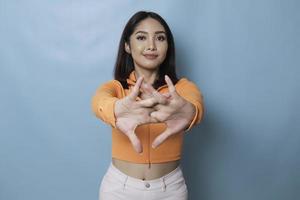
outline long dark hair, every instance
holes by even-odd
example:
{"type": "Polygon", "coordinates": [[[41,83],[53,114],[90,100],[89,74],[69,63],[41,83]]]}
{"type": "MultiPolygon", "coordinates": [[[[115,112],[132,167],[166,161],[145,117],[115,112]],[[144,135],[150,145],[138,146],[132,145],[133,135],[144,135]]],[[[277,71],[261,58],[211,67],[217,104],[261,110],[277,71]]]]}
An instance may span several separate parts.
{"type": "Polygon", "coordinates": [[[176,74],[175,59],[175,46],[173,36],[169,27],[163,18],[159,15],[157,13],[144,11],[139,11],[132,16],[127,23],[123,31],[119,44],[119,48],[114,70],[114,79],[120,82],[124,88],[128,89],[128,85],[126,81],[130,74],[134,69],[134,65],[133,61],[132,56],[125,51],[125,42],[129,44],[131,35],[134,31],[139,22],[149,17],[154,19],[158,21],[164,28],[166,32],[167,37],[168,47],[166,57],[159,67],[158,76],[159,76],[153,84],[153,87],[156,89],[161,86],[165,84],[164,75],[168,75],[174,84],[174,85],[179,81],[176,74]]]}

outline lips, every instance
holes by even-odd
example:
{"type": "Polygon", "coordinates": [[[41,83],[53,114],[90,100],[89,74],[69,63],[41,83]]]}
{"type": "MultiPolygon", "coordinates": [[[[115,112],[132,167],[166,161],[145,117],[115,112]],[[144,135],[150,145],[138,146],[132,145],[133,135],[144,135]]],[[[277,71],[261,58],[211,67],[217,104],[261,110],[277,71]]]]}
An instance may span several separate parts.
{"type": "Polygon", "coordinates": [[[155,54],[146,54],[144,55],[147,59],[151,59],[152,60],[157,58],[159,56],[155,54]]]}

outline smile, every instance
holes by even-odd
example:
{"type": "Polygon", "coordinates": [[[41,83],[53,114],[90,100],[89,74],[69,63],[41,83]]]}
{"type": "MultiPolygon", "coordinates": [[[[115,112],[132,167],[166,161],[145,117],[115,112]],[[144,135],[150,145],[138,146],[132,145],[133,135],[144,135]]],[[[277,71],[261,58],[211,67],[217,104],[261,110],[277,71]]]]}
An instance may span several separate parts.
{"type": "Polygon", "coordinates": [[[143,55],[148,59],[153,60],[157,58],[158,56],[159,55],[155,55],[145,54],[147,55],[143,55]]]}

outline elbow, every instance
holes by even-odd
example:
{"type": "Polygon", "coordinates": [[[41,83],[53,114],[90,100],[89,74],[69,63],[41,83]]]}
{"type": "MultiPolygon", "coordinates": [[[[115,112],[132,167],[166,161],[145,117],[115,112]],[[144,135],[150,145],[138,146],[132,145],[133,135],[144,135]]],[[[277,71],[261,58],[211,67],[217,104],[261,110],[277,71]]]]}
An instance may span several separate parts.
{"type": "Polygon", "coordinates": [[[101,118],[101,114],[100,114],[102,109],[101,108],[98,103],[99,102],[95,96],[94,96],[91,101],[91,111],[96,117],[101,118]]]}

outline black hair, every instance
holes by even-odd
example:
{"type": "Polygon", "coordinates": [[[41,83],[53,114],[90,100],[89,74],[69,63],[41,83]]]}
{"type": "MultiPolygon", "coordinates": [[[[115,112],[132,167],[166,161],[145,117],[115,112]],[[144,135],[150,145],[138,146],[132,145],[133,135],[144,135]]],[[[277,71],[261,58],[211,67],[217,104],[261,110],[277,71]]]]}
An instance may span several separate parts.
{"type": "Polygon", "coordinates": [[[122,84],[123,88],[129,88],[126,80],[134,69],[134,65],[132,56],[125,51],[125,42],[129,44],[130,37],[134,31],[139,22],[149,17],[154,19],[158,21],[164,28],[166,32],[168,47],[165,60],[159,65],[158,77],[154,83],[153,82],[153,87],[156,89],[161,86],[165,84],[165,80],[164,75],[168,75],[172,81],[174,85],[179,81],[176,74],[175,59],[175,46],[173,36],[169,27],[164,19],[159,15],[157,13],[144,11],[139,11],[132,16],[127,23],[122,33],[121,39],[120,39],[118,52],[114,70],[114,79],[119,81],[122,84]]]}

